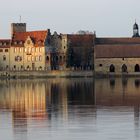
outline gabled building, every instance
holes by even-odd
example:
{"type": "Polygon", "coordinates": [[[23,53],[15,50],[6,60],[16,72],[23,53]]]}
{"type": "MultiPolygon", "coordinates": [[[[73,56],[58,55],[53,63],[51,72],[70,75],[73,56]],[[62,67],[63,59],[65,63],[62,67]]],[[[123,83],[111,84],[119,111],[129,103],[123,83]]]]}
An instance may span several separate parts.
{"type": "Polygon", "coordinates": [[[11,39],[7,40],[0,40],[0,69],[3,70],[16,70],[20,71],[25,70],[45,70],[46,68],[46,52],[47,40],[50,33],[50,30],[39,31],[35,31],[27,32],[26,29],[26,24],[24,23],[15,23],[11,24],[11,39]]]}

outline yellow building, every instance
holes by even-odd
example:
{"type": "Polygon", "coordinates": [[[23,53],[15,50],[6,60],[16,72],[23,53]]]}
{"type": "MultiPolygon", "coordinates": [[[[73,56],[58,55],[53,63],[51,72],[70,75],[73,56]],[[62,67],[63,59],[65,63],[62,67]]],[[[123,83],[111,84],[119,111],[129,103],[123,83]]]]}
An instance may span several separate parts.
{"type": "Polygon", "coordinates": [[[0,40],[0,70],[41,70],[45,70],[46,65],[45,52],[47,44],[47,38],[49,34],[50,30],[39,31],[35,31],[27,32],[26,29],[26,23],[12,23],[11,26],[11,39],[7,40],[0,40]]]}

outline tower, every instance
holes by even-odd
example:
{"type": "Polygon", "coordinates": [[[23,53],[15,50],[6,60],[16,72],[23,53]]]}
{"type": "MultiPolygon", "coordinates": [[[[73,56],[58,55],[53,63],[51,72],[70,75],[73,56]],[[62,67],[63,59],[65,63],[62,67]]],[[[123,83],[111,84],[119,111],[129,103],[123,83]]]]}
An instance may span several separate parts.
{"type": "Polygon", "coordinates": [[[26,23],[12,23],[11,26],[11,35],[12,37],[14,33],[17,32],[26,32],[26,23]]]}
{"type": "Polygon", "coordinates": [[[135,24],[133,26],[133,37],[140,37],[139,34],[139,28],[137,23],[135,21],[135,24]]]}

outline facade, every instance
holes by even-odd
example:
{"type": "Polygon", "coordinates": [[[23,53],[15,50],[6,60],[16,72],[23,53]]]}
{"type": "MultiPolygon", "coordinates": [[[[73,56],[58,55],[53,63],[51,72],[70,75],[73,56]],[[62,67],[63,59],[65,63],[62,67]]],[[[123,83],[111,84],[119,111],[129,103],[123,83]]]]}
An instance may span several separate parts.
{"type": "Polygon", "coordinates": [[[0,39],[0,71],[41,71],[64,70],[71,70],[84,71],[93,70],[97,74],[112,74],[133,73],[140,72],[140,43],[139,28],[137,23],[134,24],[133,29],[133,36],[129,38],[100,38],[96,37],[95,33],[84,33],[78,34],[80,33],[74,34],[58,34],[55,31],[54,34],[51,34],[50,30],[36,31],[26,31],[26,23],[11,23],[11,39],[0,39]]]}
{"type": "Polygon", "coordinates": [[[133,37],[131,38],[96,38],[95,43],[96,41],[95,50],[95,55],[94,53],[95,60],[94,65],[95,63],[95,73],[98,74],[120,74],[124,73],[131,74],[140,72],[140,40],[138,28],[138,25],[135,23],[133,27],[133,37]]]}
{"type": "Polygon", "coordinates": [[[47,45],[47,38],[49,34],[49,30],[41,31],[37,31],[27,32],[26,29],[26,24],[24,23],[13,23],[11,26],[11,39],[7,40],[0,40],[0,70],[22,71],[25,70],[45,70],[46,68],[46,64],[45,49],[47,45]]]}

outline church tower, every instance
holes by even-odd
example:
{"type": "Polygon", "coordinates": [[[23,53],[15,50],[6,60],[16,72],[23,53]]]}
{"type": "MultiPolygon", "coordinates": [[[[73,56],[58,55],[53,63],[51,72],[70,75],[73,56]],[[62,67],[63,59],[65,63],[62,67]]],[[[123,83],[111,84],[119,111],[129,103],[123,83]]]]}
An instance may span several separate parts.
{"type": "Polygon", "coordinates": [[[139,34],[139,27],[137,23],[135,21],[135,24],[133,26],[133,37],[140,37],[139,34]]]}

